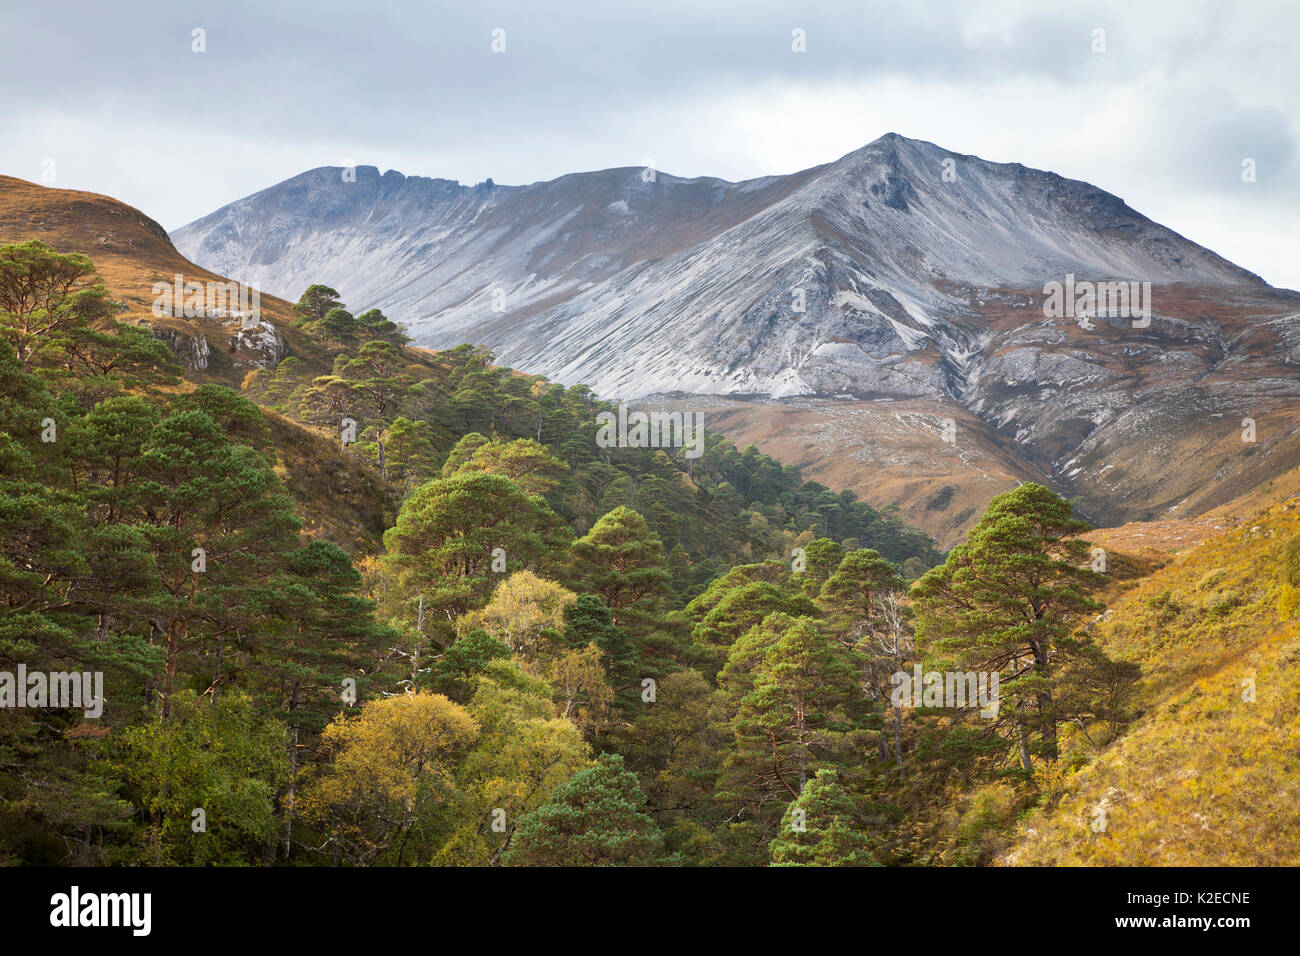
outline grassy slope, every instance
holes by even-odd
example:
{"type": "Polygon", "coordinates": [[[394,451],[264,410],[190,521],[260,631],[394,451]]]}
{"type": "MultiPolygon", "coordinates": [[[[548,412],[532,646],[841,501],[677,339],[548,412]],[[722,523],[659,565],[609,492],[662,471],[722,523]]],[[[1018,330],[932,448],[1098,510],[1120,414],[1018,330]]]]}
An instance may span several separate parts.
{"type": "Polygon", "coordinates": [[[1300,619],[1281,621],[1278,611],[1282,547],[1300,531],[1300,498],[1276,505],[1254,518],[1183,553],[1148,577],[1128,585],[1091,629],[1110,654],[1140,663],[1144,676],[1137,696],[1141,715],[1124,735],[1068,779],[1058,800],[1027,815],[1018,824],[1015,843],[999,860],[1006,865],[1295,865],[1300,863],[1300,619]],[[1104,832],[1092,830],[1099,804],[1107,808],[1104,832]],[[1245,682],[1254,679],[1255,701],[1245,700],[1245,682]]]}
{"type": "MultiPolygon", "coordinates": [[[[170,281],[175,273],[200,281],[225,279],[189,262],[176,251],[163,228],[140,211],[109,197],[91,193],[50,188],[0,175],[0,244],[38,239],[60,252],[80,252],[90,257],[113,296],[127,306],[122,321],[146,320],[188,333],[212,333],[200,320],[180,318],[155,319],[151,315],[153,282],[170,281]]],[[[299,424],[264,408],[277,456],[277,471],[294,498],[308,534],[334,542],[354,554],[377,551],[382,530],[392,521],[391,507],[377,476],[355,456],[344,453],[335,436],[299,424]]],[[[315,374],[327,374],[332,364],[321,345],[292,327],[292,306],[279,298],[263,295],[260,302],[262,313],[286,339],[289,354],[298,358],[315,374]]],[[[214,348],[208,370],[185,370],[185,391],[207,381],[228,385],[238,391],[249,368],[237,365],[218,348],[214,348]]],[[[433,356],[424,350],[411,350],[427,359],[433,356]]]]}

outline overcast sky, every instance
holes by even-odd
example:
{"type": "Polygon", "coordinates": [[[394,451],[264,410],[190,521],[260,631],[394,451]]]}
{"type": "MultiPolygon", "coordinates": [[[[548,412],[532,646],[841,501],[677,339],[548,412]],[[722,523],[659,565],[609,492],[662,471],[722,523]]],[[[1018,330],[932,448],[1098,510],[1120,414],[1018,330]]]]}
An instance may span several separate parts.
{"type": "Polygon", "coordinates": [[[521,2],[217,2],[0,2],[6,80],[0,90],[0,173],[108,194],[138,207],[170,229],[314,166],[355,163],[469,182],[528,183],[576,171],[653,162],[667,173],[741,179],[829,162],[891,130],[994,161],[1019,162],[1093,183],[1122,197],[1134,208],[1281,286],[1300,289],[1300,4],[1293,2],[1046,3],[1028,0],[978,2],[701,0],[521,2]],[[1242,182],[1242,160],[1255,160],[1256,182],[1242,182]],[[791,50],[794,30],[805,31],[806,53],[791,50]],[[504,29],[505,52],[492,52],[493,30],[504,29]],[[206,53],[193,52],[195,29],[205,30],[206,53]]]}

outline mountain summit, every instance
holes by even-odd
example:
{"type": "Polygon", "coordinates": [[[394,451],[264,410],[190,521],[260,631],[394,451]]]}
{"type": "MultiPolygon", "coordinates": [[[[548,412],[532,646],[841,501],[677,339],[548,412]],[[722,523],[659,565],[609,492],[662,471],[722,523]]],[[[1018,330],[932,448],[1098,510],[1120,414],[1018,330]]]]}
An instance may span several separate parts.
{"type": "Polygon", "coordinates": [[[569,384],[584,382],[609,399],[688,392],[718,430],[802,467],[809,477],[900,504],[906,519],[949,542],[956,540],[991,494],[1024,479],[1047,481],[1071,494],[1093,520],[1115,522],[1205,511],[1300,462],[1296,423],[1300,400],[1300,295],[1282,290],[1136,212],[1119,198],[1089,184],[1015,164],[998,164],[890,133],[826,166],[738,183],[631,168],[574,174],[528,186],[463,185],[365,168],[318,168],[232,204],[174,233],[180,252],[215,271],[294,299],[312,282],[328,283],[359,308],[380,307],[425,346],[483,343],[504,363],[569,384]],[[1075,295],[1102,282],[1133,296],[1099,302],[1075,295]],[[1258,444],[1242,443],[1240,422],[1259,422],[1258,444]]]}
{"type": "Polygon", "coordinates": [[[994,164],[891,133],[827,166],[737,183],[708,178],[684,179],[640,167],[575,174],[527,186],[472,186],[357,166],[354,178],[335,166],[315,169],[228,206],[173,233],[180,252],[207,267],[292,299],[315,280],[337,287],[346,301],[374,305],[408,326],[417,343],[439,348],[468,340],[489,345],[502,361],[623,398],[668,390],[715,394],[925,394],[942,387],[943,376],[961,375],[981,340],[978,328],[967,330],[973,288],[1035,288],[1066,277],[1263,286],[1262,280],[1133,211],[1121,200],[1092,186],[1014,164],[994,164]]]}

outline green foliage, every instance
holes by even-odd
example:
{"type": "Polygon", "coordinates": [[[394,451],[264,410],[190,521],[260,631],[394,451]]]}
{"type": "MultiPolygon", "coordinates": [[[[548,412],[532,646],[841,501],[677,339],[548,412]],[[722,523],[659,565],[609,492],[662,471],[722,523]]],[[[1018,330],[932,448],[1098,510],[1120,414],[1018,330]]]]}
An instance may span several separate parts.
{"type": "Polygon", "coordinates": [[[645,799],[635,774],[624,768],[622,756],[603,753],[593,767],[578,772],[555,792],[551,799],[523,819],[504,858],[509,865],[538,866],[630,866],[658,864],[664,839],[657,825],[643,810],[645,799]]]}
{"type": "Polygon", "coordinates": [[[726,665],[719,677],[721,711],[726,714],[733,742],[724,758],[716,792],[718,801],[746,823],[749,852],[739,861],[754,864],[766,861],[766,853],[755,857],[777,833],[780,816],[819,769],[839,768],[847,771],[865,763],[863,725],[867,712],[852,651],[828,635],[813,619],[775,611],[733,645],[726,665]]]}
{"type": "Polygon", "coordinates": [[[858,823],[856,809],[849,795],[839,783],[834,770],[824,769],[808,782],[782,818],[779,836],[770,844],[771,866],[867,866],[878,865],[872,855],[869,835],[858,823]]]}
{"type": "Polygon", "coordinates": [[[696,842],[688,856],[699,863],[719,852],[709,835],[721,827],[726,814],[714,799],[713,792],[729,733],[718,705],[718,693],[696,670],[685,670],[670,674],[657,683],[654,702],[639,701],[634,721],[614,731],[615,748],[643,781],[651,814],[665,831],[666,842],[678,848],[686,841],[696,842]]]}
{"type": "Polygon", "coordinates": [[[556,716],[549,685],[529,677],[515,664],[500,659],[485,668],[468,707],[479,728],[479,735],[457,772],[460,809],[451,836],[439,851],[435,863],[454,865],[496,865],[510,845],[521,820],[547,802],[561,785],[590,762],[588,748],[575,724],[556,716]]]}
{"type": "Polygon", "coordinates": [[[276,835],[275,796],[288,777],[285,727],[277,721],[258,717],[248,696],[236,692],[210,700],[183,693],[172,700],[169,717],[124,729],[119,741],[117,762],[121,777],[142,813],[150,864],[226,864],[258,862],[263,848],[276,835]]]}
{"type": "MultiPolygon", "coordinates": [[[[596,416],[609,407],[582,385],[568,388],[495,366],[490,352],[470,345],[435,353],[410,347],[402,330],[374,308],[354,317],[333,289],[313,285],[295,307],[294,357],[246,376],[243,395],[216,384],[183,383],[149,331],[117,322],[87,260],[32,247],[0,250],[0,473],[0,666],[104,671],[107,704],[101,719],[73,710],[16,712],[0,724],[0,862],[526,865],[858,865],[972,851],[946,814],[955,788],[978,788],[1007,767],[1008,730],[1028,726],[1038,755],[1053,755],[1053,724],[1113,735],[1130,719],[1134,665],[1109,658],[1076,627],[1096,605],[1068,505],[1034,485],[997,498],[965,544],[913,591],[928,661],[1048,661],[1004,681],[1005,721],[986,726],[881,704],[890,672],[916,659],[904,582],[941,560],[929,539],[847,493],[800,481],[798,471],[710,434],[698,459],[674,449],[604,448],[595,444],[596,416]],[[375,499],[370,554],[346,507],[357,494],[375,499]],[[339,448],[342,418],[357,420],[359,442],[339,448]],[[191,829],[193,809],[206,809],[208,831],[191,829]],[[51,289],[42,306],[22,289],[51,289]]],[[[1169,601],[1223,628],[1255,607],[1248,588],[1230,579],[1169,601]]]]}
{"type": "Polygon", "coordinates": [[[844,556],[844,549],[838,541],[824,537],[815,539],[804,546],[804,555],[806,568],[799,576],[798,580],[802,589],[811,596],[815,596],[823,584],[841,562],[844,556]]]}
{"type": "Polygon", "coordinates": [[[639,656],[657,667],[663,666],[675,651],[674,643],[666,634],[661,613],[673,581],[664,561],[662,542],[650,529],[641,515],[626,506],[620,506],[602,517],[587,534],[572,544],[573,574],[584,589],[599,596],[612,612],[612,623],[626,629],[631,636],[639,656]]]}
{"type": "Polygon", "coordinates": [[[504,569],[547,569],[561,557],[567,530],[541,497],[527,494],[517,483],[502,475],[476,472],[430,481],[416,489],[405,502],[394,526],[384,536],[386,550],[383,565],[400,597],[386,610],[408,625],[415,623],[415,600],[422,595],[434,626],[449,642],[452,621],[460,615],[484,606],[503,571],[493,571],[494,551],[504,551],[504,569]]]}
{"type": "Polygon", "coordinates": [[[914,587],[919,638],[935,653],[952,655],[958,664],[1000,674],[1000,722],[1010,728],[1009,737],[1020,740],[1020,758],[1025,772],[1033,770],[1028,736],[1037,734],[1039,753],[1050,761],[1057,757],[1057,724],[1071,716],[1060,708],[1057,672],[1075,647],[1065,640],[1080,615],[1099,611],[1102,605],[1088,596],[1102,585],[1104,577],[1083,565],[1089,554],[1087,542],[1068,536],[1087,530],[1087,524],[1072,517],[1070,503],[1040,485],[1028,483],[996,497],[962,545],[954,549],[945,564],[924,576],[914,587]]]}
{"type": "Polygon", "coordinates": [[[846,553],[820,589],[820,599],[834,607],[864,618],[870,616],[873,599],[883,592],[904,590],[906,585],[892,565],[871,548],[846,553]]]}
{"type": "Polygon", "coordinates": [[[321,284],[313,284],[303,294],[294,308],[295,324],[308,329],[315,329],[331,311],[343,308],[337,291],[321,284]]]}
{"type": "Polygon", "coordinates": [[[77,253],[57,253],[39,240],[0,246],[0,335],[14,351],[24,372],[36,365],[53,360],[70,349],[73,331],[90,329],[111,321],[115,308],[103,284],[96,279],[94,265],[87,256],[77,253]]]}
{"type": "Polygon", "coordinates": [[[662,542],[649,530],[643,517],[628,507],[619,507],[603,516],[589,532],[573,544],[575,572],[591,592],[600,595],[606,604],[617,612],[635,608],[652,610],[669,588],[670,578],[664,565],[662,542]]]}
{"type": "Polygon", "coordinates": [[[474,628],[461,636],[442,652],[430,666],[427,681],[430,689],[461,703],[467,702],[477,688],[478,678],[492,661],[510,658],[510,649],[504,642],[492,637],[488,632],[480,628],[474,628]]]}

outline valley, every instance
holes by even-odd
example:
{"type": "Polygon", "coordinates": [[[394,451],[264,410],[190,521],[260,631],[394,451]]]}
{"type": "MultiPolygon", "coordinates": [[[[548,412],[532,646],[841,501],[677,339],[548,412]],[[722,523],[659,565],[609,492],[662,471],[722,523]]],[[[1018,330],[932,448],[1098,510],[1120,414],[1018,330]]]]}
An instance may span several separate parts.
{"type": "Polygon", "coordinates": [[[358,175],[366,204],[312,173],[169,237],[149,216],[109,198],[0,178],[0,264],[0,285],[61,268],[77,273],[45,334],[29,333],[38,310],[5,314],[3,443],[0,657],[46,672],[89,660],[107,680],[102,718],[16,710],[0,728],[0,758],[22,772],[0,796],[0,863],[562,865],[1143,865],[1296,863],[1294,666],[1300,597],[1299,299],[1172,235],[1091,187],[973,159],[964,216],[919,178],[924,164],[956,155],[889,136],[844,160],[789,177],[734,184],[660,176],[662,224],[609,239],[609,219],[654,206],[619,169],[523,188],[358,175]],[[1046,315],[1038,278],[1058,269],[1152,281],[1150,326],[1116,315],[1046,315]],[[888,703],[891,672],[993,667],[1002,706],[977,711],[888,703]],[[1033,225],[972,253],[998,196],[1031,206],[1033,225]],[[231,281],[258,317],[176,302],[231,281]],[[448,250],[531,271],[494,285],[448,250]],[[442,222],[411,249],[418,229],[374,212],[382,205],[442,222]],[[575,823],[597,793],[629,809],[612,819],[575,823]],[[218,838],[194,841],[186,807],[206,803],[218,838]],[[860,219],[925,215],[911,240],[860,219]],[[786,823],[793,810],[832,814],[804,837],[786,823]],[[67,439],[46,444],[32,423],[49,419],[67,439]],[[1021,638],[1028,613],[1048,659],[1021,638]],[[364,247],[364,270],[330,273],[364,247]]]}

